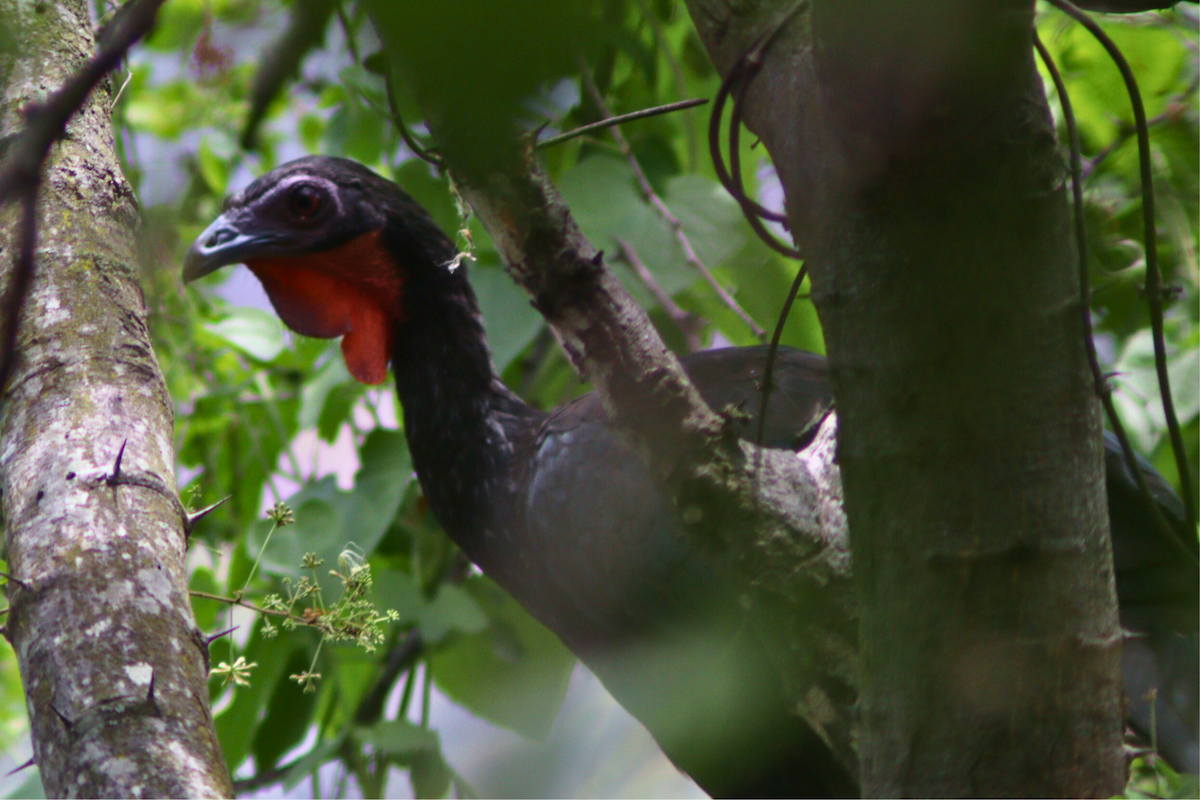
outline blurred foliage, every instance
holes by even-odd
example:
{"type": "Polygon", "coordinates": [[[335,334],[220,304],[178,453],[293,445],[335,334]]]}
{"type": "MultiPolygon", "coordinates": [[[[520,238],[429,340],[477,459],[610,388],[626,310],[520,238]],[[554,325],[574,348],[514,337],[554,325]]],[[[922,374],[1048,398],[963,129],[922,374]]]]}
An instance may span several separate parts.
{"type": "MultiPolygon", "coordinates": [[[[1135,443],[1169,480],[1179,483],[1167,436],[1154,366],[1147,305],[1142,290],[1145,277],[1139,168],[1131,105],[1116,67],[1096,40],[1062,14],[1048,10],[1039,18],[1039,32],[1063,73],[1078,122],[1085,161],[1085,193],[1096,335],[1105,371],[1115,372],[1115,402],[1135,443]]],[[[1129,61],[1139,82],[1151,128],[1151,151],[1158,216],[1159,254],[1164,282],[1170,289],[1166,310],[1167,339],[1173,395],[1193,466],[1198,456],[1200,401],[1200,328],[1198,324],[1200,277],[1196,246],[1200,213],[1200,153],[1197,146],[1197,91],[1200,81],[1197,53],[1197,6],[1185,3],[1167,12],[1099,18],[1129,61]]],[[[1062,121],[1049,77],[1044,79],[1057,120],[1062,121]]]]}
{"type": "MultiPolygon", "coordinates": [[[[405,148],[390,117],[370,11],[385,19],[386,39],[411,57],[396,69],[399,109],[418,136],[428,141],[418,102],[456,111],[458,124],[565,131],[599,118],[579,80],[577,55],[586,59],[613,114],[716,93],[718,78],[678,0],[554,2],[343,3],[280,96],[267,104],[254,152],[238,146],[260,60],[287,25],[292,7],[267,0],[172,0],[114,85],[125,85],[113,109],[119,147],[142,202],[144,281],[157,350],[176,408],[180,487],[193,508],[231,497],[196,527],[189,560],[193,590],[256,602],[298,580],[306,552],[332,566],[349,546],[374,575],[373,604],[397,612],[378,653],[327,642],[308,627],[273,632],[262,617],[211,600],[196,600],[197,620],[209,634],[236,628],[212,643],[213,664],[250,665],[247,685],[214,677],[211,688],[221,745],[243,788],[315,780],[323,763],[324,791],[370,795],[400,791],[388,781],[401,769],[418,796],[470,795],[472,790],[446,763],[428,713],[430,684],[480,717],[531,736],[543,736],[558,711],[573,661],[561,644],[496,586],[470,568],[434,522],[414,481],[392,390],[365,389],[348,377],[335,343],[295,337],[263,308],[246,307],[246,273],[227,270],[186,291],[178,283],[183,249],[219,212],[223,196],[281,162],[310,152],[349,156],[402,183],[446,228],[473,242],[472,277],[484,314],[497,369],[524,398],[548,408],[583,390],[526,298],[503,273],[495,249],[477,220],[460,218],[447,180],[405,148]],[[356,716],[386,662],[414,631],[422,642],[378,718],[364,722],[356,716]],[[286,499],[296,523],[267,539],[266,507],[286,499]],[[307,671],[324,676],[307,695],[291,676],[307,671]],[[358,467],[333,476],[327,461],[332,453],[358,467]],[[405,69],[434,99],[410,92],[405,69]]],[[[1129,106],[1117,73],[1095,40],[1048,8],[1038,24],[1069,85],[1090,167],[1086,188],[1098,339],[1106,369],[1117,370],[1118,405],[1137,442],[1168,477],[1174,476],[1150,361],[1136,155],[1129,106]]],[[[1168,333],[1176,398],[1194,463],[1200,402],[1197,243],[1198,154],[1196,8],[1188,3],[1172,11],[1102,21],[1132,61],[1149,105],[1165,279],[1176,290],[1168,306],[1168,333]]],[[[676,347],[685,341],[647,287],[613,256],[626,241],[675,303],[706,320],[705,343],[754,344],[755,337],[688,264],[673,231],[638,191],[629,164],[603,131],[542,151],[542,160],[587,233],[676,347]]],[[[770,329],[796,268],[760,243],[715,179],[706,151],[706,108],[632,122],[622,129],[655,191],[677,216],[699,257],[761,326],[770,329]]],[[[11,651],[0,651],[0,746],[8,748],[22,735],[23,710],[11,651]]],[[[782,198],[765,152],[744,135],[741,154],[749,186],[776,207],[782,198]]],[[[812,305],[800,303],[788,323],[783,342],[812,350],[824,349],[812,305]]],[[[1129,796],[1195,790],[1138,762],[1129,796]]],[[[328,597],[339,580],[322,569],[314,577],[328,597]]]]}

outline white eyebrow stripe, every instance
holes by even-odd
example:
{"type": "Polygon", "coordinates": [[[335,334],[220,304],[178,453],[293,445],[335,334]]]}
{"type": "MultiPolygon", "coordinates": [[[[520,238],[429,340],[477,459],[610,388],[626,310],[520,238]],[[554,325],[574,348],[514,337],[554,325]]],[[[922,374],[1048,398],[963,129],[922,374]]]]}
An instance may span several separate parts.
{"type": "Polygon", "coordinates": [[[327,179],[307,174],[296,174],[283,179],[258,199],[255,204],[272,202],[279,193],[287,191],[291,187],[298,183],[316,184],[322,186],[333,199],[337,208],[337,214],[341,214],[343,210],[337,184],[327,179]]]}

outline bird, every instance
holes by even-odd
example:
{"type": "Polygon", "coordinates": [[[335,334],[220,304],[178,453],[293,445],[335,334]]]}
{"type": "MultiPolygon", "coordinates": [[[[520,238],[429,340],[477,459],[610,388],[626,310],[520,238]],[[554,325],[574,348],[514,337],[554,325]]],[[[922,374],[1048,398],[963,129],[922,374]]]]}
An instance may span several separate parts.
{"type": "MultiPolygon", "coordinates": [[[[187,283],[228,265],[243,263],[258,277],[282,322],[301,335],[338,338],[349,373],[364,384],[381,384],[392,368],[415,472],[430,508],[447,534],[476,565],[559,637],[629,712],[646,726],[669,758],[711,796],[858,796],[858,783],[820,737],[789,709],[780,679],[763,645],[746,624],[744,606],[717,566],[691,546],[669,501],[658,492],[645,464],[617,434],[596,395],[586,395],[548,413],[526,404],[500,380],[493,367],[478,306],[457,247],[423,208],[397,185],[355,161],[314,155],[276,167],[227,200],[224,211],[197,239],[185,255],[183,277],[187,283]]],[[[1123,665],[1126,683],[1141,693],[1130,701],[1127,725],[1147,738],[1156,724],[1158,746],[1178,768],[1195,772],[1197,752],[1197,538],[1187,533],[1180,499],[1145,460],[1138,461],[1171,532],[1152,522],[1115,438],[1105,434],[1106,467],[1121,621],[1132,640],[1123,665]],[[1157,686],[1157,707],[1140,699],[1157,686]]],[[[801,450],[834,406],[825,358],[809,352],[780,348],[763,442],[766,447],[801,450]]],[[[733,418],[747,440],[755,433],[766,347],[705,350],[682,358],[684,368],[710,407],[743,409],[733,418]]]]}

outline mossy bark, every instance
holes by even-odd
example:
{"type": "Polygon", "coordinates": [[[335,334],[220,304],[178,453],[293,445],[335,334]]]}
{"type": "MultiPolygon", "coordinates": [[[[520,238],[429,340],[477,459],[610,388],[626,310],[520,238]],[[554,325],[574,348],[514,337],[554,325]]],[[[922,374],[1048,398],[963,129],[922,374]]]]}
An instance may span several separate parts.
{"type": "MultiPolygon", "coordinates": [[[[10,612],[7,633],[17,654],[28,703],[36,761],[48,796],[231,796],[232,787],[212,725],[207,686],[207,645],[196,627],[187,592],[186,538],[173,475],[173,408],[149,340],[136,251],[137,204],[115,157],[110,119],[111,88],[96,91],[72,121],[44,168],[39,197],[35,278],[21,316],[15,368],[0,400],[0,487],[7,530],[10,612]],[[124,448],[119,477],[113,478],[117,453],[124,448]]],[[[91,22],[83,0],[35,3],[0,0],[0,17],[15,35],[16,49],[0,55],[0,134],[19,133],[22,108],[56,90],[94,51],[91,22]]],[[[8,286],[21,243],[16,236],[18,206],[11,204],[0,212],[0,286],[8,286]]]]}
{"type": "MultiPolygon", "coordinates": [[[[839,416],[838,449],[861,612],[860,764],[866,796],[1112,796],[1123,787],[1119,685],[1120,644],[1103,489],[1101,418],[1080,332],[1079,290],[1062,161],[1031,51],[1033,4],[1024,0],[815,0],[778,31],[746,96],[745,121],[769,148],[785,189],[790,227],[808,258],[815,302],[825,332],[839,416]]],[[[723,74],[793,8],[792,2],[688,1],[689,9],[714,62],[723,74]]]]}

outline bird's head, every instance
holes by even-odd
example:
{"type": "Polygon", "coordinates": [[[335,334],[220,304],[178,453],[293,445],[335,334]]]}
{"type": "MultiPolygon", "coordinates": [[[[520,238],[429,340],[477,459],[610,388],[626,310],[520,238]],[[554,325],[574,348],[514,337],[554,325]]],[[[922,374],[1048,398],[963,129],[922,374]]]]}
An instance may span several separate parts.
{"type": "Polygon", "coordinates": [[[260,280],[277,313],[288,327],[303,335],[324,338],[342,337],[342,350],[350,373],[363,383],[383,383],[392,353],[395,326],[406,317],[405,288],[415,270],[453,256],[453,246],[422,207],[395,185],[351,160],[319,156],[289,162],[261,177],[226,202],[224,211],[199,237],[186,254],[183,276],[187,283],[228,264],[245,263],[260,280]]]}

